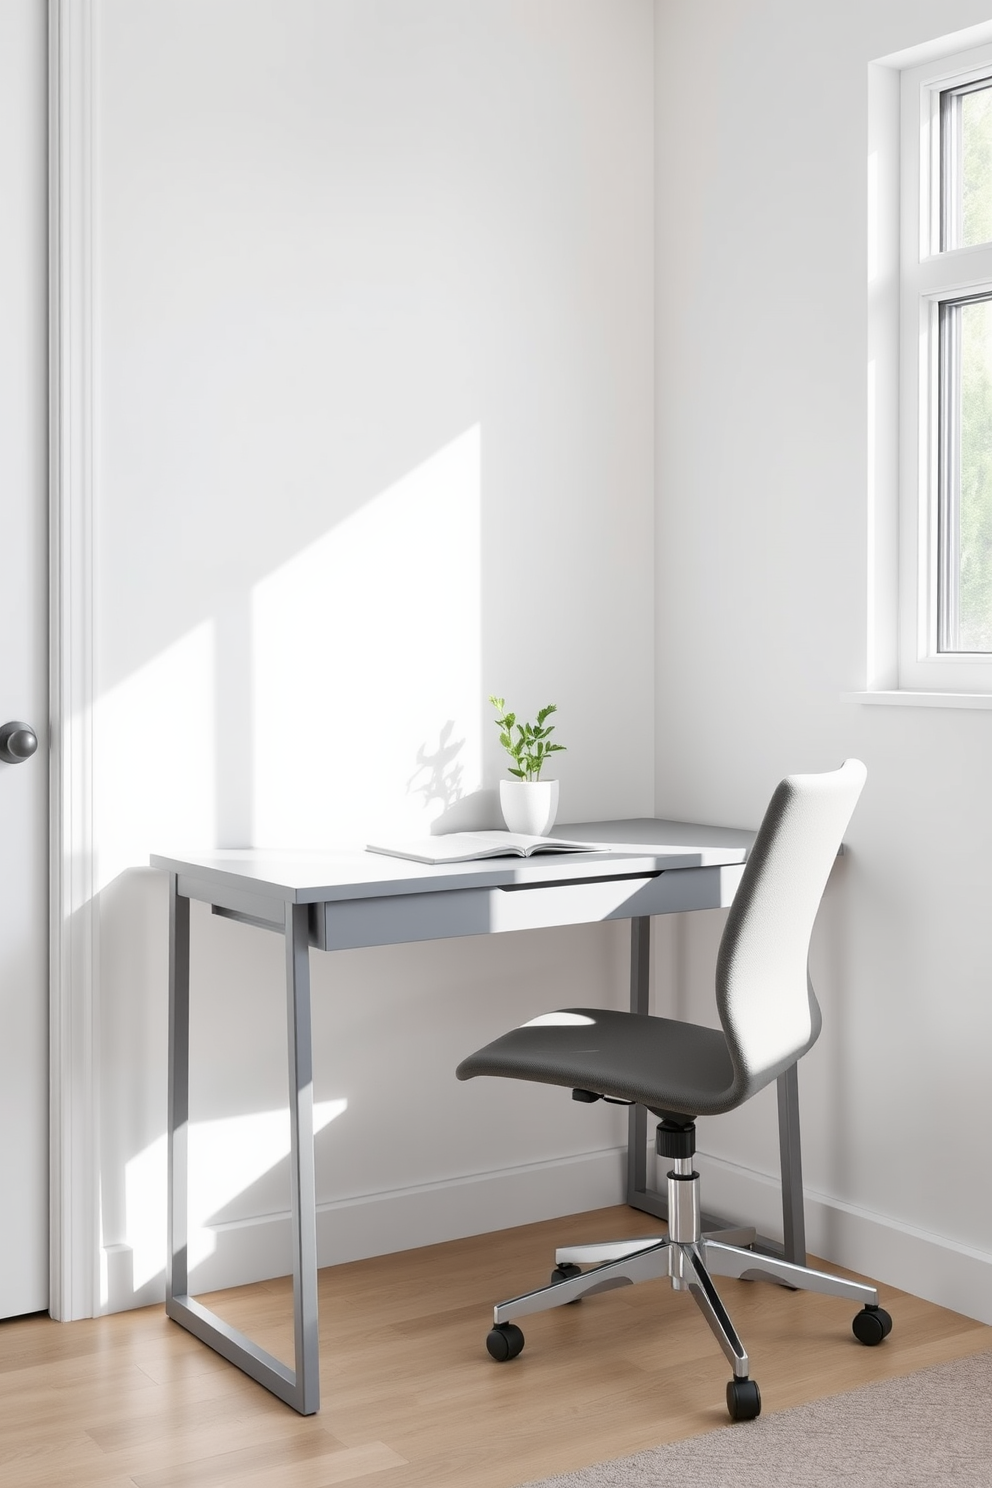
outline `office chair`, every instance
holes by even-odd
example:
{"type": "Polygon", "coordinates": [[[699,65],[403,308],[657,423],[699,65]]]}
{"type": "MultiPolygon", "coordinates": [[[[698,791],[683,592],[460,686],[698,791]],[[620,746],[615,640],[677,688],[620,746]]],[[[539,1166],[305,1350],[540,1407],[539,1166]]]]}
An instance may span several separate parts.
{"type": "Polygon", "coordinates": [[[732,1111],[787,1070],[816,1042],[822,1022],[807,970],[808,945],[823,889],[867,775],[863,764],[850,759],[836,772],[788,776],[775,790],[752,847],[723,932],[716,965],[716,1000],[722,1031],[680,1021],[613,1010],[573,1008],[539,1016],[466,1058],[456,1070],[459,1079],[490,1075],[571,1087],[574,1100],[643,1104],[659,1119],[655,1149],[674,1164],[668,1175],[668,1236],[559,1248],[550,1284],[497,1305],[486,1347],[501,1362],[519,1355],[525,1340],[514,1318],[576,1301],[599,1291],[666,1276],[675,1290],[690,1291],[734,1370],[727,1388],[727,1406],[733,1420],[753,1419],[760,1413],[760,1391],[749,1375],[749,1360],[711,1278],[715,1275],[768,1281],[863,1302],[852,1328],[861,1344],[879,1344],[891,1331],[891,1317],[879,1306],[876,1288],[778,1259],[701,1231],[699,1175],[693,1171],[696,1117],[732,1111]]]}

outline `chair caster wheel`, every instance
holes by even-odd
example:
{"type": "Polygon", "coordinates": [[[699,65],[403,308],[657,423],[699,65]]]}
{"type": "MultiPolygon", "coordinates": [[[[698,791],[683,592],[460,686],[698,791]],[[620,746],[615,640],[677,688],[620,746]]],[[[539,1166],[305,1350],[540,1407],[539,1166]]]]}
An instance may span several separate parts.
{"type": "MultiPolygon", "coordinates": [[[[553,1285],[563,1281],[583,1274],[581,1267],[567,1262],[555,1266],[551,1273],[550,1282],[553,1285]]],[[[583,1300],[581,1296],[570,1299],[566,1305],[576,1305],[583,1300]]]]}
{"type": "Polygon", "coordinates": [[[496,1324],[487,1336],[486,1345],[489,1353],[497,1362],[505,1362],[519,1355],[524,1347],[524,1336],[522,1330],[513,1323],[496,1324]]]}
{"type": "Polygon", "coordinates": [[[757,1383],[749,1378],[735,1378],[728,1383],[726,1390],[727,1407],[731,1418],[735,1421],[753,1420],[760,1414],[761,1404],[760,1392],[757,1383]]]}
{"type": "Polygon", "coordinates": [[[573,1278],[582,1274],[581,1267],[574,1264],[565,1262],[560,1265],[556,1265],[552,1271],[550,1279],[552,1285],[565,1280],[573,1278]]]}
{"type": "Polygon", "coordinates": [[[878,1306],[867,1306],[856,1315],[852,1323],[852,1330],[857,1340],[865,1346],[874,1346],[882,1342],[892,1330],[892,1319],[886,1310],[878,1306]]]}

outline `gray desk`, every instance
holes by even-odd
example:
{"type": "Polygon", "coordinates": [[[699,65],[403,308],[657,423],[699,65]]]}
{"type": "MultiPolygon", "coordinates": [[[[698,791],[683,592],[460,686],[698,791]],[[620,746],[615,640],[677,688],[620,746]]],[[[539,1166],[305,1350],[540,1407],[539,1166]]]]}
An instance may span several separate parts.
{"type": "MultiPolygon", "coordinates": [[[[358,851],[317,853],[221,851],[185,858],[154,855],[151,864],[171,875],[168,1092],[169,1228],[166,1305],[168,1315],[304,1415],[319,1409],[315,1179],[314,1175],[309,948],[324,951],[618,919],[631,920],[630,1007],[648,1012],[650,916],[730,905],[754,833],[650,819],[571,824],[557,829],[561,836],[629,845],[630,851],[499,859],[433,867],[358,851]],[[189,906],[192,899],[209,903],[215,913],[285,935],[290,1109],[295,1368],[290,1369],[189,1295],[187,1256],[187,1136],[189,1093],[189,906]]],[[[778,1082],[786,1257],[804,1263],[797,1085],[794,1069],[778,1082]]],[[[646,1183],[646,1110],[630,1108],[627,1197],[631,1205],[664,1219],[665,1198],[646,1183]]]]}

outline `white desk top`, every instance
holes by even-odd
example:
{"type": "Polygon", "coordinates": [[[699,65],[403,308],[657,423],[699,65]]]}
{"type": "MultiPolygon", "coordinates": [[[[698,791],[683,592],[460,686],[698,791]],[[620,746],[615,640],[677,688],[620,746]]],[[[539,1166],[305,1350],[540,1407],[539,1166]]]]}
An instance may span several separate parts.
{"type": "Polygon", "coordinates": [[[642,818],[601,822],[568,823],[556,826],[556,835],[586,841],[623,844],[623,851],[548,855],[527,859],[510,857],[443,865],[425,865],[355,849],[301,851],[253,849],[210,850],[181,857],[155,854],[149,859],[153,867],[232,889],[248,889],[288,903],[318,903],[460,889],[565,882],[632,875],[647,875],[673,869],[728,865],[744,861],[755,834],[746,830],[642,818]]]}

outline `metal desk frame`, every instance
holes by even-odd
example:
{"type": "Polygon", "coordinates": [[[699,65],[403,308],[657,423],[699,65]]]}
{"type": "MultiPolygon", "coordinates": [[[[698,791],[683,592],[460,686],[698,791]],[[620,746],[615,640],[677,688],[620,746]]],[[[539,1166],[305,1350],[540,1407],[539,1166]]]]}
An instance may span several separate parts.
{"type": "MultiPolygon", "coordinates": [[[[304,1416],[319,1409],[318,1310],[309,948],[331,949],[619,918],[631,920],[630,1008],[637,1013],[649,1012],[651,915],[730,905],[742,870],[751,833],[727,832],[729,846],[674,847],[635,855],[475,862],[439,871],[383,859],[363,877],[353,873],[321,886],[278,883],[260,870],[273,865],[265,854],[216,854],[190,861],[154,856],[151,864],[170,873],[168,1112],[168,1233],[166,1314],[304,1416]],[[294,1368],[290,1368],[189,1295],[187,1198],[189,1094],[190,899],[208,902],[215,913],[281,933],[285,937],[294,1323],[294,1368]]],[[[805,1259],[797,1074],[794,1067],[777,1082],[785,1247],[760,1239],[761,1244],[802,1265],[805,1259]]],[[[719,829],[640,819],[636,822],[585,823],[559,830],[580,840],[631,841],[634,827],[649,841],[683,843],[722,836],[719,829]]],[[[628,1116],[627,1203],[659,1218],[667,1218],[666,1198],[647,1183],[647,1110],[633,1106],[628,1116]]],[[[706,1228],[725,1229],[728,1222],[704,1215],[706,1228]]]]}

